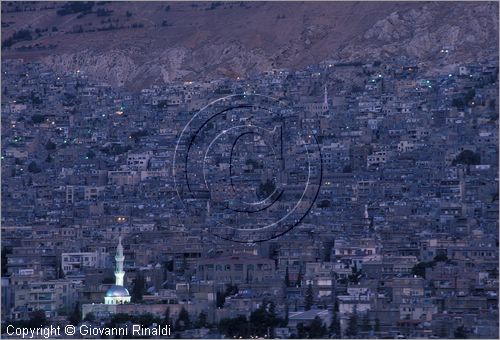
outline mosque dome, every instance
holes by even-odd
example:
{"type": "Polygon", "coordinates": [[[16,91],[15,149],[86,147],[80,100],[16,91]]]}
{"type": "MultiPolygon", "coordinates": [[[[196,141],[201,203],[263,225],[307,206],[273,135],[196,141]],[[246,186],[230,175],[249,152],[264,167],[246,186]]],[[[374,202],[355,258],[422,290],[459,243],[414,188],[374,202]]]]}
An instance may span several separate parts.
{"type": "Polygon", "coordinates": [[[106,293],[106,297],[126,297],[130,296],[129,292],[128,291],[125,287],[116,285],[111,286],[106,293]]]}

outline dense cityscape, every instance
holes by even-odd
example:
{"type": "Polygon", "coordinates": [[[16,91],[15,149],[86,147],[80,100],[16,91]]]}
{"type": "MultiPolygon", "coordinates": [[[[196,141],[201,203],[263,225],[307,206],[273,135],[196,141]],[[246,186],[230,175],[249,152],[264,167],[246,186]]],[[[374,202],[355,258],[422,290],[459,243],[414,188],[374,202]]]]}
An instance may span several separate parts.
{"type": "MultiPolygon", "coordinates": [[[[80,333],[59,333],[60,337],[112,338],[116,337],[191,338],[498,338],[499,245],[498,144],[498,55],[488,60],[461,64],[445,72],[429,71],[429,67],[410,57],[359,61],[331,59],[297,70],[279,67],[253,76],[170,82],[137,90],[111,86],[79,69],[61,73],[41,63],[14,59],[2,60],[1,213],[2,284],[1,291],[2,338],[19,337],[15,329],[75,325],[80,333]],[[131,332],[140,323],[142,333],[131,332]],[[108,333],[119,328],[125,333],[108,333]]],[[[453,49],[443,45],[438,61],[444,66],[453,49]]]]}

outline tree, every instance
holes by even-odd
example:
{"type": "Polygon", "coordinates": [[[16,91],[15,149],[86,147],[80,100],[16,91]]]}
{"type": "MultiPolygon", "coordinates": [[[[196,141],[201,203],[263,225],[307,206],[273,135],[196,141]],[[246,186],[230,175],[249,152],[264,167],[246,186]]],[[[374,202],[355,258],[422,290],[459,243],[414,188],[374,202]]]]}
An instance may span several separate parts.
{"type": "Polygon", "coordinates": [[[276,187],[273,181],[269,179],[267,179],[265,183],[260,183],[256,193],[258,198],[260,199],[264,199],[270,196],[276,189],[276,187]]]}
{"type": "Polygon", "coordinates": [[[46,150],[51,151],[55,150],[56,148],[56,144],[49,139],[45,145],[46,150]]]}
{"type": "Polygon", "coordinates": [[[183,306],[179,314],[179,316],[175,324],[175,330],[180,331],[182,331],[190,328],[191,326],[191,324],[189,314],[183,306]]]}
{"type": "Polygon", "coordinates": [[[315,339],[324,337],[327,333],[327,331],[326,327],[323,322],[319,316],[316,316],[311,322],[309,326],[309,338],[315,339]]]}
{"type": "Polygon", "coordinates": [[[340,320],[339,320],[337,311],[334,310],[332,316],[331,322],[329,328],[329,333],[330,337],[339,338],[340,338],[341,334],[341,329],[340,320]]]}
{"type": "Polygon", "coordinates": [[[65,273],[62,266],[62,263],[59,263],[58,266],[56,274],[58,279],[61,279],[65,278],[65,273]]]}
{"type": "Polygon", "coordinates": [[[287,326],[289,322],[289,304],[287,299],[285,302],[285,317],[282,324],[282,327],[287,327],[287,326]]]}
{"type": "Polygon", "coordinates": [[[297,337],[302,339],[306,338],[307,334],[307,332],[303,324],[304,323],[298,323],[297,326],[297,337]]]}
{"type": "Polygon", "coordinates": [[[302,283],[302,267],[300,267],[295,286],[297,287],[301,287],[302,283]]]}
{"type": "Polygon", "coordinates": [[[454,332],[454,338],[461,339],[466,339],[467,337],[467,333],[464,326],[463,325],[458,327],[457,327],[454,332]]]}
{"type": "Polygon", "coordinates": [[[476,93],[475,89],[470,89],[466,94],[464,98],[464,102],[467,104],[473,100],[476,94],[476,93]]]}
{"type": "Polygon", "coordinates": [[[381,329],[380,321],[378,317],[375,319],[375,323],[374,330],[376,334],[379,333],[380,333],[381,329]]]}
{"type": "Polygon", "coordinates": [[[426,268],[433,267],[435,264],[434,260],[429,262],[420,262],[415,265],[414,266],[412,269],[412,274],[415,275],[425,278],[425,276],[426,268]]]}
{"type": "Polygon", "coordinates": [[[145,287],[145,280],[143,275],[140,271],[137,275],[133,282],[133,286],[131,295],[131,299],[133,302],[137,302],[142,301],[145,287]]]}
{"type": "Polygon", "coordinates": [[[234,295],[238,293],[238,286],[236,285],[232,285],[231,283],[226,286],[226,288],[225,292],[217,292],[216,295],[216,304],[217,308],[223,308],[227,296],[229,296],[234,295]]]}
{"type": "Polygon", "coordinates": [[[94,5],[94,2],[90,1],[85,2],[81,1],[83,2],[70,2],[62,6],[57,12],[58,16],[63,16],[78,13],[82,15],[85,15],[92,12],[92,9],[94,5]]]}
{"type": "Polygon", "coordinates": [[[425,278],[425,276],[426,268],[430,268],[435,266],[437,262],[444,262],[448,261],[448,258],[446,254],[440,253],[434,257],[432,261],[426,262],[420,262],[415,265],[412,269],[412,274],[415,275],[425,278]]]}
{"type": "Polygon", "coordinates": [[[88,150],[86,154],[86,159],[93,159],[95,156],[95,152],[92,150],[88,150]]]}
{"type": "Polygon", "coordinates": [[[288,266],[286,267],[285,280],[285,285],[286,287],[290,287],[290,283],[289,270],[288,266]]]}
{"type": "Polygon", "coordinates": [[[464,150],[453,160],[452,165],[462,164],[469,165],[475,165],[480,164],[480,155],[470,150],[464,150]]]}
{"type": "Polygon", "coordinates": [[[311,283],[309,283],[306,290],[305,299],[305,310],[310,310],[314,302],[314,293],[313,288],[311,283]]]}
{"type": "Polygon", "coordinates": [[[114,314],[106,325],[108,326],[106,327],[116,327],[117,325],[124,324],[128,322],[132,322],[134,319],[132,316],[126,313],[116,313],[118,314],[114,314]]]}
{"type": "Polygon", "coordinates": [[[225,294],[222,292],[217,292],[216,295],[216,307],[219,308],[223,308],[225,301],[225,294]]]}
{"type": "Polygon", "coordinates": [[[148,135],[148,131],[144,130],[140,130],[131,133],[130,138],[134,140],[135,143],[139,142],[141,138],[148,135]]]}
{"type": "Polygon", "coordinates": [[[435,262],[444,262],[448,261],[448,259],[447,255],[443,253],[440,253],[436,255],[433,260],[435,262]]]}
{"type": "Polygon", "coordinates": [[[115,282],[115,278],[114,278],[110,276],[106,276],[108,277],[104,277],[101,282],[104,284],[114,284],[115,282]]]}
{"type": "Polygon", "coordinates": [[[253,168],[254,169],[260,168],[259,164],[256,160],[252,159],[247,159],[245,163],[248,166],[250,166],[250,164],[253,168]]]}
{"type": "Polygon", "coordinates": [[[171,325],[170,308],[171,307],[167,307],[167,310],[166,308],[163,321],[163,325],[171,325]]]}
{"type": "Polygon", "coordinates": [[[27,29],[21,29],[13,34],[12,36],[2,42],[2,48],[11,46],[18,42],[23,41],[27,41],[32,40],[32,38],[31,31],[27,29]]]}
{"type": "Polygon", "coordinates": [[[219,323],[219,331],[224,334],[228,338],[232,338],[236,337],[249,338],[249,326],[246,316],[240,315],[234,318],[226,318],[222,319],[219,323]]]}
{"type": "Polygon", "coordinates": [[[226,288],[225,294],[227,298],[227,296],[229,296],[234,295],[238,293],[238,286],[233,284],[229,283],[226,288]]]}
{"type": "Polygon", "coordinates": [[[12,253],[12,249],[9,245],[9,247],[5,246],[7,247],[2,247],[1,252],[1,272],[3,277],[7,272],[8,268],[7,262],[8,264],[8,259],[7,255],[12,253]]]}
{"type": "Polygon", "coordinates": [[[35,161],[32,161],[28,166],[28,171],[32,173],[40,173],[41,171],[41,170],[38,165],[35,161]]]}
{"type": "Polygon", "coordinates": [[[91,312],[89,314],[88,312],[83,320],[89,322],[94,322],[96,318],[95,319],[95,314],[91,312]]]}
{"type": "Polygon", "coordinates": [[[207,314],[203,311],[201,311],[198,316],[198,319],[196,325],[197,328],[202,328],[206,326],[207,324],[207,314]]]}
{"type": "Polygon", "coordinates": [[[275,306],[273,302],[268,302],[264,300],[260,307],[251,313],[249,320],[251,329],[259,336],[263,336],[267,335],[268,331],[273,332],[274,328],[278,327],[283,321],[283,320],[277,317],[275,310],[275,306]]]}
{"type": "Polygon", "coordinates": [[[133,317],[133,322],[134,322],[143,326],[144,327],[149,327],[154,323],[159,324],[161,323],[161,319],[160,319],[151,313],[146,313],[138,315],[134,319],[133,317]]]}
{"type": "Polygon", "coordinates": [[[476,93],[475,94],[475,89],[471,89],[462,97],[458,97],[453,99],[452,102],[452,106],[459,108],[457,109],[462,109],[467,105],[469,105],[471,101],[473,101],[474,98],[476,93]]]}
{"type": "Polygon", "coordinates": [[[372,325],[371,327],[370,320],[367,312],[363,316],[361,327],[361,330],[364,332],[370,332],[372,329],[372,325]]]}
{"type": "Polygon", "coordinates": [[[31,118],[31,119],[34,124],[38,124],[42,123],[45,119],[45,116],[43,115],[38,114],[34,114],[31,118]]]}
{"type": "Polygon", "coordinates": [[[348,280],[353,283],[358,283],[360,280],[362,275],[360,269],[359,271],[356,264],[356,262],[352,268],[352,273],[353,274],[349,275],[348,280]]]}
{"type": "Polygon", "coordinates": [[[31,327],[42,327],[48,324],[48,323],[45,312],[42,310],[36,310],[31,313],[29,322],[31,325],[31,327]]]}
{"type": "Polygon", "coordinates": [[[463,98],[454,98],[452,101],[451,105],[458,108],[459,109],[463,109],[465,105],[463,98]]]}
{"type": "Polygon", "coordinates": [[[350,173],[352,172],[352,168],[351,165],[347,164],[349,165],[346,165],[343,169],[343,173],[350,173]]]}
{"type": "MultiPolygon", "coordinates": [[[[164,262],[164,266],[165,272],[172,272],[174,268],[174,262],[173,260],[169,260],[164,262]]],[[[165,275],[167,275],[166,273],[165,275]]]]}
{"type": "MultiPolygon", "coordinates": [[[[335,243],[334,239],[326,239],[326,240],[322,242],[324,250],[323,251],[323,260],[330,263],[331,259],[332,250],[333,248],[335,243]]],[[[337,274],[334,272],[332,272],[332,297],[334,297],[334,291],[333,291],[337,274]]]]}
{"type": "Polygon", "coordinates": [[[360,92],[362,91],[362,87],[361,87],[358,85],[352,85],[351,88],[351,92],[354,93],[360,92]]]}
{"type": "Polygon", "coordinates": [[[346,331],[346,335],[349,337],[356,337],[358,333],[358,317],[356,307],[354,307],[353,312],[350,317],[348,321],[348,323],[346,331]]]}
{"type": "Polygon", "coordinates": [[[440,322],[436,330],[438,336],[442,338],[447,338],[450,336],[449,327],[451,326],[449,321],[443,320],[445,321],[440,322]]]}
{"type": "Polygon", "coordinates": [[[317,206],[319,207],[317,208],[327,208],[331,206],[331,205],[330,201],[325,199],[325,200],[320,201],[317,206]]]}

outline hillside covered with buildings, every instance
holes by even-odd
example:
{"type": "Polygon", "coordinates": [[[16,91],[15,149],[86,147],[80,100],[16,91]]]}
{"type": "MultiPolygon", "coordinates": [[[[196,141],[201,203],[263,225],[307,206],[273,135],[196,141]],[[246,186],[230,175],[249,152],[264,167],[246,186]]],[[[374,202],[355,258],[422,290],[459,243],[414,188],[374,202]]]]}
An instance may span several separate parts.
{"type": "MultiPolygon", "coordinates": [[[[171,338],[498,338],[499,166],[498,24],[479,40],[457,40],[457,45],[440,44],[431,58],[395,50],[389,59],[371,52],[359,60],[314,51],[322,59],[312,62],[305,50],[298,52],[304,60],[293,65],[264,63],[249,73],[204,73],[195,68],[181,77],[122,86],[114,80],[135,81],[135,76],[112,67],[94,68],[72,55],[70,63],[60,62],[75,44],[116,44],[106,38],[126,32],[121,29],[69,34],[68,28],[97,20],[142,25],[129,30],[135,34],[157,27],[158,34],[179,24],[172,14],[190,10],[194,23],[225,11],[256,11],[275,16],[277,24],[294,15],[281,4],[254,3],[140,4],[92,3],[76,9],[64,3],[2,3],[2,39],[10,39],[2,50],[1,119],[1,199],[2,337],[9,338],[14,327],[71,324],[87,330],[118,326],[129,330],[135,322],[151,330],[169,326],[171,338]],[[137,14],[162,5],[153,22],[137,14]],[[44,42],[58,46],[47,50],[21,47],[44,42]],[[31,26],[30,33],[18,33],[20,16],[31,26]],[[283,13],[262,11],[269,6],[283,8],[283,13]],[[36,26],[49,28],[33,37],[36,26]],[[487,41],[491,50],[475,48],[487,41]]],[[[387,3],[376,12],[362,39],[396,44],[399,38],[385,33],[402,18],[415,17],[429,31],[428,20],[414,13],[447,8],[445,3],[387,3]]],[[[317,39],[337,47],[333,41],[304,24],[305,39],[314,47],[317,39]]],[[[477,10],[479,19],[492,4],[461,4],[449,11],[477,10]]],[[[348,3],[345,11],[372,5],[348,3]]],[[[136,44],[135,49],[147,54],[147,45],[136,44]]],[[[420,36],[409,32],[400,41],[420,36]]],[[[220,71],[216,61],[205,67],[220,71]]],[[[234,47],[228,47],[228,58],[234,58],[234,47]]],[[[460,17],[447,24],[461,26],[460,17]]]]}

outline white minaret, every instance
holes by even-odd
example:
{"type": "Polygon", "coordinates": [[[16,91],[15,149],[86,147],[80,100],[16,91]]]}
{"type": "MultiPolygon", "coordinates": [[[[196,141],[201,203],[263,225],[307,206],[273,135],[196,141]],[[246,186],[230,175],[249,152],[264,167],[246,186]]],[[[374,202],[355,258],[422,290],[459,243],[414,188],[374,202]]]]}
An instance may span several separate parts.
{"type": "Polygon", "coordinates": [[[328,99],[327,86],[325,83],[324,90],[324,105],[327,106],[328,104],[328,99]]]}
{"type": "Polygon", "coordinates": [[[122,239],[120,235],[119,240],[119,245],[118,243],[115,259],[116,263],[115,276],[115,285],[119,286],[123,286],[125,273],[123,269],[124,256],[123,253],[123,247],[121,241],[122,239]]]}
{"type": "Polygon", "coordinates": [[[328,111],[329,108],[328,103],[328,97],[327,86],[325,83],[324,89],[324,93],[323,110],[324,112],[328,111]]]}
{"type": "Polygon", "coordinates": [[[115,274],[115,284],[108,289],[104,298],[105,304],[111,304],[113,305],[126,303],[130,303],[131,297],[128,291],[124,286],[124,277],[125,273],[123,269],[124,257],[123,252],[122,239],[120,235],[119,242],[117,247],[115,259],[116,263],[115,274]]]}

